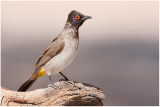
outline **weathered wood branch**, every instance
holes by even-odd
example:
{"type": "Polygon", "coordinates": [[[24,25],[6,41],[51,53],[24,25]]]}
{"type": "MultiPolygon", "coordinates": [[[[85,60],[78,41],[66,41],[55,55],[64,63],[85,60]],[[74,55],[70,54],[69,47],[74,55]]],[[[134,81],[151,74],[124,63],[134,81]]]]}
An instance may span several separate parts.
{"type": "Polygon", "coordinates": [[[102,101],[104,98],[105,97],[102,91],[94,86],[83,83],[80,83],[76,82],[75,85],[71,84],[66,81],[59,81],[61,82],[56,82],[55,85],[62,87],[58,89],[55,89],[51,87],[50,87],[42,89],[37,89],[33,91],[21,92],[14,91],[12,90],[8,90],[4,88],[1,87],[1,93],[2,91],[1,100],[1,104],[4,106],[101,106],[103,105],[102,101]]]}

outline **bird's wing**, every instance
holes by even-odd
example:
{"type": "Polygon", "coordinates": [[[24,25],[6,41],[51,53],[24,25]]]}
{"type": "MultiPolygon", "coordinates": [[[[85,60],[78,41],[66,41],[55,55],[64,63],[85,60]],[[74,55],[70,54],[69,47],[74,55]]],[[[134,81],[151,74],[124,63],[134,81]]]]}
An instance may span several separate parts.
{"type": "Polygon", "coordinates": [[[64,42],[63,38],[58,37],[56,38],[52,41],[52,42],[46,49],[41,56],[37,61],[35,64],[35,72],[36,72],[50,60],[55,56],[57,55],[63,50],[64,46],[64,42]]]}

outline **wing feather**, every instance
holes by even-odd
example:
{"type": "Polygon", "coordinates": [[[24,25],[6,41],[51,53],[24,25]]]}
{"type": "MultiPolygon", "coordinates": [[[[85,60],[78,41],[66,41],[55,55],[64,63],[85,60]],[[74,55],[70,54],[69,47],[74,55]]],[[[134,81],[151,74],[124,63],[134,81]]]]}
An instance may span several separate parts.
{"type": "Polygon", "coordinates": [[[61,51],[62,53],[62,51],[64,47],[64,42],[63,38],[58,37],[60,38],[55,38],[52,42],[46,49],[40,57],[35,64],[35,72],[41,68],[43,66],[50,60],[55,56],[59,54],[61,51]]]}

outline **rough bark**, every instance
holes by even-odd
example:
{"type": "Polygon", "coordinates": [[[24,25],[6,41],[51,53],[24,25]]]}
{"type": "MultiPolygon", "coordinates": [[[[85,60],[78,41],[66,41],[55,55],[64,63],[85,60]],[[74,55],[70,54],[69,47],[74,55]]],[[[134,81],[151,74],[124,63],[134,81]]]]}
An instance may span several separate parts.
{"type": "Polygon", "coordinates": [[[46,88],[42,89],[37,89],[33,91],[21,92],[5,89],[6,88],[1,87],[1,104],[4,106],[101,106],[103,105],[102,101],[104,98],[105,97],[103,92],[98,88],[89,84],[81,83],[76,82],[75,85],[71,84],[66,81],[59,81],[61,82],[57,82],[54,84],[62,88],[55,89],[51,87],[46,88]]]}

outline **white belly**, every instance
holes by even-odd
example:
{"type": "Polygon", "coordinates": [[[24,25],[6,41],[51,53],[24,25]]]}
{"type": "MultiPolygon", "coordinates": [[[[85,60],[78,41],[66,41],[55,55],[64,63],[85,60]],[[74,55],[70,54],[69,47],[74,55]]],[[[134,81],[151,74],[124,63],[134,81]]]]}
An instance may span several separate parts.
{"type": "Polygon", "coordinates": [[[60,53],[56,56],[54,57],[49,61],[45,64],[44,68],[45,72],[49,75],[57,73],[63,70],[72,62],[76,55],[78,47],[78,41],[74,39],[73,40],[69,40],[69,42],[66,38],[65,43],[65,44],[64,48],[61,53],[60,53]]]}

